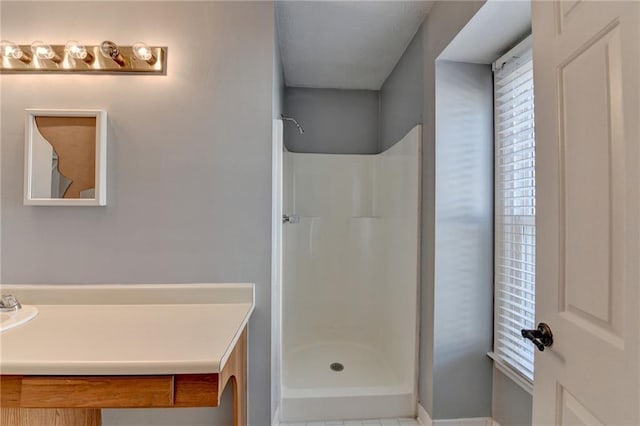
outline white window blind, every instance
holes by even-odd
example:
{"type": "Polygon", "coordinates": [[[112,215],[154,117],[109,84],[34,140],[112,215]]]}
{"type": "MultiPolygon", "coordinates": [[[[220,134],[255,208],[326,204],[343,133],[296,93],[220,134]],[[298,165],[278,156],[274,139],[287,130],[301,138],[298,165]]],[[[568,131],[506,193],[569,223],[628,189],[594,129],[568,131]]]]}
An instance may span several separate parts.
{"type": "Polygon", "coordinates": [[[533,79],[532,57],[530,46],[524,50],[520,45],[513,50],[519,50],[494,64],[495,144],[495,237],[494,273],[495,286],[494,308],[495,312],[494,331],[494,355],[527,378],[533,380],[534,344],[522,338],[520,330],[524,328],[534,329],[535,313],[535,157],[533,79]]]}

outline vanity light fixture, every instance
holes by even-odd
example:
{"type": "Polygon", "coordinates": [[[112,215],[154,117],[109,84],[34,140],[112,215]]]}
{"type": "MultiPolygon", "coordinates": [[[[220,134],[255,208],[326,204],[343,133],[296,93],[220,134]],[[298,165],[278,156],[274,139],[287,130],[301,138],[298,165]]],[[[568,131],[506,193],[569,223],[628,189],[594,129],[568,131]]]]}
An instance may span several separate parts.
{"type": "Polygon", "coordinates": [[[44,73],[131,74],[143,74],[166,75],[167,55],[167,48],[150,46],[140,41],[128,46],[120,45],[108,40],[96,45],[85,45],[77,41],[72,40],[64,44],[48,44],[42,41],[35,41],[30,44],[18,44],[5,40],[0,42],[0,73],[44,73]]]}
{"type": "Polygon", "coordinates": [[[31,45],[31,50],[35,58],[45,60],[50,60],[57,64],[61,62],[62,58],[57,54],[51,46],[41,41],[34,41],[31,45]]]}
{"type": "Polygon", "coordinates": [[[3,58],[12,59],[18,60],[24,63],[30,63],[32,59],[30,55],[25,52],[16,44],[10,41],[2,40],[0,43],[0,54],[3,58]]]}

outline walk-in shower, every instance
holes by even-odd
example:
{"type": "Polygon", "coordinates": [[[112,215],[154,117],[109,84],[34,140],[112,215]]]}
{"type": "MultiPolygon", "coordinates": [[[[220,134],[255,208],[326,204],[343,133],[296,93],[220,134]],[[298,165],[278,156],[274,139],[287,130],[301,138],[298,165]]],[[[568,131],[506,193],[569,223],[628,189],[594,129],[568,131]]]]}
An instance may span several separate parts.
{"type": "Polygon", "coordinates": [[[420,153],[421,127],[417,126],[388,150],[376,155],[312,154],[285,152],[283,160],[283,213],[289,218],[283,226],[282,333],[282,396],[280,418],[284,421],[296,421],[414,416],[416,407],[417,295],[418,269],[420,153]]]}

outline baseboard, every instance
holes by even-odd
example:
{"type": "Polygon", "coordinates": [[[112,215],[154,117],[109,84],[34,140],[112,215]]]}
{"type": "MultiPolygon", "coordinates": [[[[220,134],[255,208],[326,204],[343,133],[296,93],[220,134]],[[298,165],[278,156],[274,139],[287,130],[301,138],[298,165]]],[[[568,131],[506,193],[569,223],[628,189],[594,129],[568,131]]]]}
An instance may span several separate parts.
{"type": "Polygon", "coordinates": [[[271,421],[271,426],[280,426],[280,415],[279,410],[280,412],[280,406],[279,406],[275,409],[273,417],[271,421]]]}
{"type": "Polygon", "coordinates": [[[492,418],[486,417],[487,418],[482,417],[478,418],[468,418],[450,419],[432,420],[432,426],[492,426],[493,422],[492,418]]]}
{"type": "Polygon", "coordinates": [[[418,404],[418,417],[417,419],[421,426],[433,426],[433,422],[428,413],[421,404],[418,404]]]}
{"type": "Polygon", "coordinates": [[[436,420],[432,420],[429,414],[422,405],[418,404],[418,416],[417,421],[422,426],[494,426],[501,426],[490,417],[470,418],[448,419],[436,420]]]}

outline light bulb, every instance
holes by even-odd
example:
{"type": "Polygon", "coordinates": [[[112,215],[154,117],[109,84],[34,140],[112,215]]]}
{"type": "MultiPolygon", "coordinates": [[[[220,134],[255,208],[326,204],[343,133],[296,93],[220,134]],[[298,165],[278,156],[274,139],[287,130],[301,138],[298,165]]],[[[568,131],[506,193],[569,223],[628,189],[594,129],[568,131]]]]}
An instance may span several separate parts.
{"type": "Polygon", "coordinates": [[[114,42],[108,41],[102,41],[100,48],[101,53],[104,57],[109,58],[116,62],[121,67],[126,65],[125,61],[119,50],[118,46],[114,42]]]}
{"type": "Polygon", "coordinates": [[[4,40],[0,42],[0,56],[8,58],[20,60],[26,63],[30,62],[31,57],[24,52],[18,45],[10,41],[4,40]]]}
{"type": "Polygon", "coordinates": [[[156,61],[156,59],[148,45],[143,42],[135,42],[132,47],[133,53],[136,58],[147,62],[152,66],[156,61]]]}
{"type": "Polygon", "coordinates": [[[34,41],[31,46],[31,49],[34,56],[39,59],[44,59],[51,60],[57,63],[61,62],[61,58],[58,56],[50,45],[48,45],[41,41],[34,41]]]}
{"type": "Polygon", "coordinates": [[[76,41],[69,41],[65,47],[65,52],[70,58],[83,60],[84,62],[89,63],[93,62],[93,56],[87,52],[87,50],[85,46],[81,44],[76,41]]]}

